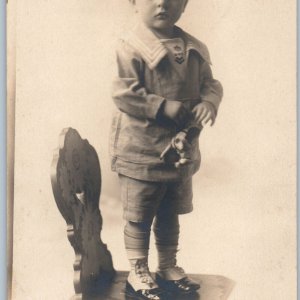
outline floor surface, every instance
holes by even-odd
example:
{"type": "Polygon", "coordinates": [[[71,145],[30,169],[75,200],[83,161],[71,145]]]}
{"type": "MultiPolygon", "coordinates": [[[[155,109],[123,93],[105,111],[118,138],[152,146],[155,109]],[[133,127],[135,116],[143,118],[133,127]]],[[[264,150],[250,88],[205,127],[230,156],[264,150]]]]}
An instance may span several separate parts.
{"type": "MultiPolygon", "coordinates": [[[[196,293],[189,295],[174,295],[170,296],[170,300],[227,300],[234,286],[234,282],[226,277],[214,275],[201,275],[191,274],[190,277],[199,282],[201,286],[200,290],[196,293]]],[[[83,296],[83,300],[140,300],[140,298],[136,297],[129,293],[125,289],[125,284],[127,276],[127,272],[118,272],[111,286],[104,292],[100,294],[93,296],[83,296]]]]}

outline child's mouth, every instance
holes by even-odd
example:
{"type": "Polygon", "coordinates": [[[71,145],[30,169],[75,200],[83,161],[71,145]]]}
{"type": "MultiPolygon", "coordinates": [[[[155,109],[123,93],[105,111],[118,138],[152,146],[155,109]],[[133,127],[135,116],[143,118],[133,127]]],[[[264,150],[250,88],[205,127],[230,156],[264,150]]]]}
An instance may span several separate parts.
{"type": "Polygon", "coordinates": [[[168,13],[164,12],[159,12],[161,13],[158,13],[155,17],[159,19],[164,20],[168,18],[169,17],[168,13]]]}

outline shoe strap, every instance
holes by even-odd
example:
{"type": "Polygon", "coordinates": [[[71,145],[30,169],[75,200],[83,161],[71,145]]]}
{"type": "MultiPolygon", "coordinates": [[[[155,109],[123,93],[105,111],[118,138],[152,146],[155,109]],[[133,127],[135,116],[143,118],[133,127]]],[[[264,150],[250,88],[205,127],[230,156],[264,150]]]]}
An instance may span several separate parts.
{"type": "Polygon", "coordinates": [[[166,280],[179,280],[187,277],[186,273],[185,272],[181,267],[175,266],[174,267],[166,268],[168,269],[158,270],[158,272],[159,276],[166,280]]]}
{"type": "Polygon", "coordinates": [[[158,288],[158,286],[152,277],[148,266],[147,260],[137,260],[135,264],[135,266],[134,270],[131,270],[128,277],[128,281],[135,291],[142,290],[151,290],[155,288],[158,288]]]}

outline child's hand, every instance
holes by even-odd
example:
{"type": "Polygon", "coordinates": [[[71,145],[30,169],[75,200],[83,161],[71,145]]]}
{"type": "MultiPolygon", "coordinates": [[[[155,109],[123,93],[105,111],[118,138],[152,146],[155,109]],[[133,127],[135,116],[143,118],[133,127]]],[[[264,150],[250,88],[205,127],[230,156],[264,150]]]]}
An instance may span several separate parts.
{"type": "Polygon", "coordinates": [[[216,111],[214,107],[210,102],[204,101],[195,106],[192,111],[193,117],[194,117],[194,121],[199,125],[204,126],[210,121],[211,121],[211,126],[214,124],[216,116],[216,111]]]}

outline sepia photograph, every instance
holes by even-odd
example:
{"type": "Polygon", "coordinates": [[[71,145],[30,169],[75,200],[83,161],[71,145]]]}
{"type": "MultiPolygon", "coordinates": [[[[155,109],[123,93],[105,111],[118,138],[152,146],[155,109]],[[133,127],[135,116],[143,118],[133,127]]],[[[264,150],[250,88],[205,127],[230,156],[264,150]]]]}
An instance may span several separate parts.
{"type": "Polygon", "coordinates": [[[50,0],[7,0],[7,288],[8,300],[142,300],[297,300],[297,68],[297,2],[280,0],[232,1],[226,0],[50,0]]]}

